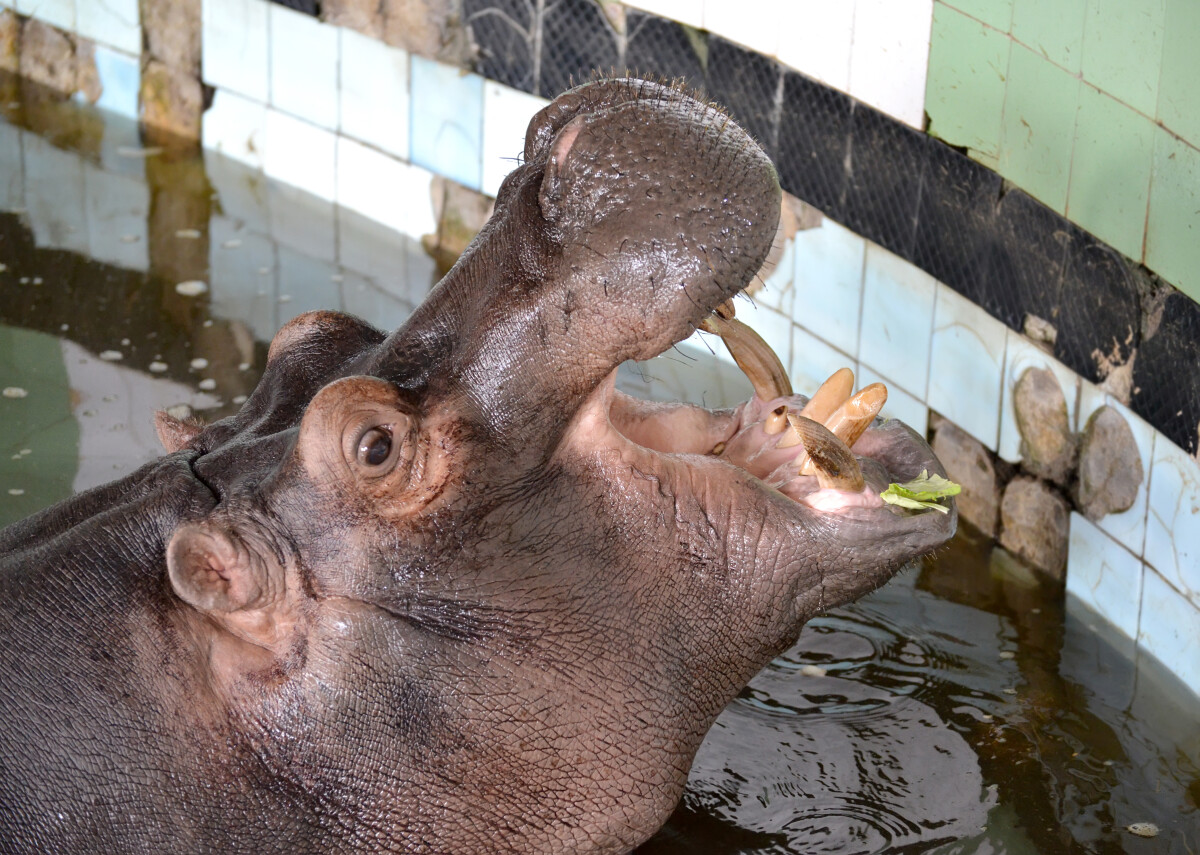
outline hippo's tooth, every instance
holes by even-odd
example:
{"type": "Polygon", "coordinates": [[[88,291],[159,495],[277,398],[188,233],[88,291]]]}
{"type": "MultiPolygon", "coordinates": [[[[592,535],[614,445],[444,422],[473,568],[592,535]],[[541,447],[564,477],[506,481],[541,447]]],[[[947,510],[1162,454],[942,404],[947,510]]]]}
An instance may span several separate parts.
{"type": "Polygon", "coordinates": [[[800,415],[825,424],[831,414],[850,397],[853,391],[854,375],[850,368],[841,368],[830,376],[820,387],[801,411],[800,415]]]}
{"type": "Polygon", "coordinates": [[[852,492],[860,492],[866,487],[860,466],[848,446],[823,425],[808,418],[798,417],[792,424],[804,445],[807,456],[807,465],[811,466],[821,488],[829,488],[852,492]]]}
{"type": "Polygon", "coordinates": [[[791,413],[787,413],[785,417],[787,421],[787,429],[776,444],[776,448],[790,448],[802,443],[802,438],[797,425],[798,415],[791,413]]]}
{"type": "Polygon", "coordinates": [[[787,425],[788,409],[786,405],[780,405],[768,415],[763,424],[763,430],[766,435],[778,435],[787,425]]]}
{"type": "Polygon", "coordinates": [[[717,312],[701,321],[700,329],[720,336],[736,363],[752,384],[757,397],[763,401],[792,395],[791,383],[779,358],[760,336],[744,323],[732,318],[726,318],[717,312]]]}
{"type": "Polygon", "coordinates": [[[848,447],[852,448],[854,444],[878,414],[887,399],[887,390],[883,383],[874,383],[865,387],[852,397],[847,400],[823,421],[824,425],[848,447]]]}

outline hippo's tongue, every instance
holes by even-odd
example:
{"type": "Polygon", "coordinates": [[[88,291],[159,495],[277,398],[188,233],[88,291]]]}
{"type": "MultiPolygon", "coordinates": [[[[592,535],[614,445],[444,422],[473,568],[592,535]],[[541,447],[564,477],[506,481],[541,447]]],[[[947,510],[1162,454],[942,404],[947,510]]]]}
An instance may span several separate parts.
{"type": "Polygon", "coordinates": [[[754,331],[734,318],[732,304],[726,303],[704,321],[701,328],[720,337],[755,389],[755,399],[747,406],[742,428],[722,448],[719,455],[787,493],[789,484],[797,479],[815,475],[820,488],[859,493],[866,487],[863,474],[851,448],[877,415],[888,397],[885,386],[876,382],[853,394],[854,375],[848,367],[838,370],[825,382],[809,401],[797,409],[786,373],[777,355],[754,331]]]}

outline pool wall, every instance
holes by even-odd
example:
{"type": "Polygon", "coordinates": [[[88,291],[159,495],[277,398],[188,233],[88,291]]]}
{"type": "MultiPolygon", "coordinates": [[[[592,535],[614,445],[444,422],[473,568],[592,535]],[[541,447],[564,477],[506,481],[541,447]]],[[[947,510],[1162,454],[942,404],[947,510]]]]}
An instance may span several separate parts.
{"type": "MultiPolygon", "coordinates": [[[[436,230],[437,212],[429,200],[438,175],[491,195],[519,152],[528,118],[552,94],[593,67],[632,67],[700,84],[751,130],[777,162],[784,188],[825,215],[793,233],[746,317],[780,353],[802,391],[846,363],[857,367],[861,382],[884,378],[892,392],[886,411],[925,431],[934,412],[955,423],[1004,462],[1022,460],[1011,390],[1027,367],[1047,367],[1060,380],[1074,432],[1103,404],[1116,408],[1129,424],[1146,475],[1129,510],[1093,522],[1071,512],[1066,590],[1200,691],[1200,463],[1200,305],[1200,163],[1189,93],[1175,84],[1189,60],[1172,25],[1182,0],[1151,3],[1149,29],[1131,30],[1137,51],[1116,51],[1098,1],[1073,3],[1070,19],[1038,20],[1024,1],[859,0],[832,4],[647,0],[625,6],[566,0],[553,4],[464,0],[460,11],[478,50],[472,72],[265,0],[203,0],[202,80],[214,91],[203,121],[203,144],[303,193],[304,202],[276,199],[277,229],[307,254],[339,265],[346,249],[339,236],[305,231],[303,206],[330,206],[416,236],[436,230]],[[1056,327],[1051,354],[1023,334],[1031,315],[1056,327]],[[1096,65],[1086,49],[1100,37],[1112,56],[1096,65]],[[1154,80],[1153,96],[1127,82],[1154,80]]],[[[129,26],[97,31],[69,0],[16,3],[16,9],[95,40],[105,107],[137,116],[138,84],[129,26]]]]}

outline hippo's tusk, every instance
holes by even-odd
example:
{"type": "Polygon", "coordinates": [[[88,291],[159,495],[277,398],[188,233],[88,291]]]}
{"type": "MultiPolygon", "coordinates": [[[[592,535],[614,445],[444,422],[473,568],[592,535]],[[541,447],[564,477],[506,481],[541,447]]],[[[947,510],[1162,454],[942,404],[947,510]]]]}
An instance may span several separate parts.
{"type": "Polygon", "coordinates": [[[847,400],[830,415],[822,421],[829,430],[851,448],[878,414],[888,397],[887,388],[881,383],[874,383],[865,387],[852,397],[847,400]]]}
{"type": "Polygon", "coordinates": [[[853,393],[854,375],[852,370],[844,367],[833,373],[812,396],[799,415],[826,424],[828,419],[853,393]]]}
{"type": "Polygon", "coordinates": [[[719,309],[717,313],[710,315],[701,322],[700,329],[720,336],[738,366],[750,381],[758,398],[763,401],[769,401],[775,398],[792,396],[792,388],[786,372],[778,356],[754,330],[732,317],[725,318],[719,309]]]}
{"type": "Polygon", "coordinates": [[[775,435],[780,433],[788,425],[788,409],[785,404],[779,406],[768,415],[763,424],[763,432],[768,435],[775,435]]]}
{"type": "Polygon", "coordinates": [[[811,467],[821,488],[828,488],[852,492],[860,492],[866,487],[860,466],[847,445],[822,424],[806,417],[797,417],[790,422],[800,441],[804,444],[807,460],[804,466],[811,467]]]}

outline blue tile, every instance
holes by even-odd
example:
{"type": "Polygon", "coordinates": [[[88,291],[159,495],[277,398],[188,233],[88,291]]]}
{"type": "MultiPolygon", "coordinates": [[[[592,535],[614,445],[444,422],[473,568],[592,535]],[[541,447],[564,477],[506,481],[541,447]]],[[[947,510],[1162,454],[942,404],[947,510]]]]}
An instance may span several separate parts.
{"type": "Polygon", "coordinates": [[[844,367],[855,368],[855,362],[852,358],[832,347],[825,342],[798,326],[792,325],[792,357],[789,368],[789,376],[796,393],[811,396],[830,375],[844,367]]]}
{"type": "Polygon", "coordinates": [[[140,67],[138,58],[100,45],[95,45],[94,56],[102,92],[95,106],[136,120],[138,114],[140,79],[140,67]]]}
{"type": "Polygon", "coordinates": [[[270,99],[271,106],[328,130],[337,131],[339,115],[339,29],[312,17],[272,3],[269,14],[270,64],[270,99]]]}
{"type": "Polygon", "coordinates": [[[869,367],[920,400],[926,399],[936,287],[936,281],[922,270],[874,244],[867,246],[864,283],[861,334],[858,358],[869,367]]]}
{"type": "Polygon", "coordinates": [[[1161,435],[1156,437],[1150,476],[1147,525],[1144,558],[1167,580],[1187,597],[1194,606],[1200,609],[1200,466],[1195,459],[1161,435]]]}
{"type": "Polygon", "coordinates": [[[881,416],[890,419],[897,419],[905,423],[920,435],[925,436],[928,431],[928,408],[925,403],[915,398],[894,384],[888,384],[885,379],[860,363],[856,379],[856,390],[876,382],[882,382],[888,388],[888,397],[881,411],[881,416]]]}
{"type": "Polygon", "coordinates": [[[414,163],[477,190],[481,188],[483,78],[460,69],[418,56],[411,56],[411,156],[414,163]]]}
{"type": "Polygon", "coordinates": [[[997,449],[1007,328],[981,308],[944,285],[938,284],[930,359],[928,402],[930,407],[948,418],[993,450],[997,449]]]}
{"type": "Polygon", "coordinates": [[[202,75],[204,82],[219,89],[228,89],[261,104],[267,103],[269,98],[269,44],[268,3],[263,0],[202,0],[202,75]]]}
{"type": "Polygon", "coordinates": [[[840,350],[853,356],[858,356],[866,240],[829,219],[825,219],[820,227],[797,232],[794,239],[794,290],[797,296],[793,310],[795,320],[840,350]]]}
{"type": "Polygon", "coordinates": [[[1078,513],[1072,512],[1070,522],[1070,535],[1066,586],[1067,592],[1104,618],[1121,632],[1131,638],[1137,638],[1142,590],[1143,565],[1139,559],[1078,513]]]}
{"type": "Polygon", "coordinates": [[[1157,659],[1184,682],[1195,693],[1200,695],[1200,657],[1196,654],[1200,646],[1200,611],[1156,572],[1146,572],[1142,601],[1141,621],[1138,637],[1139,648],[1157,659]]]}

